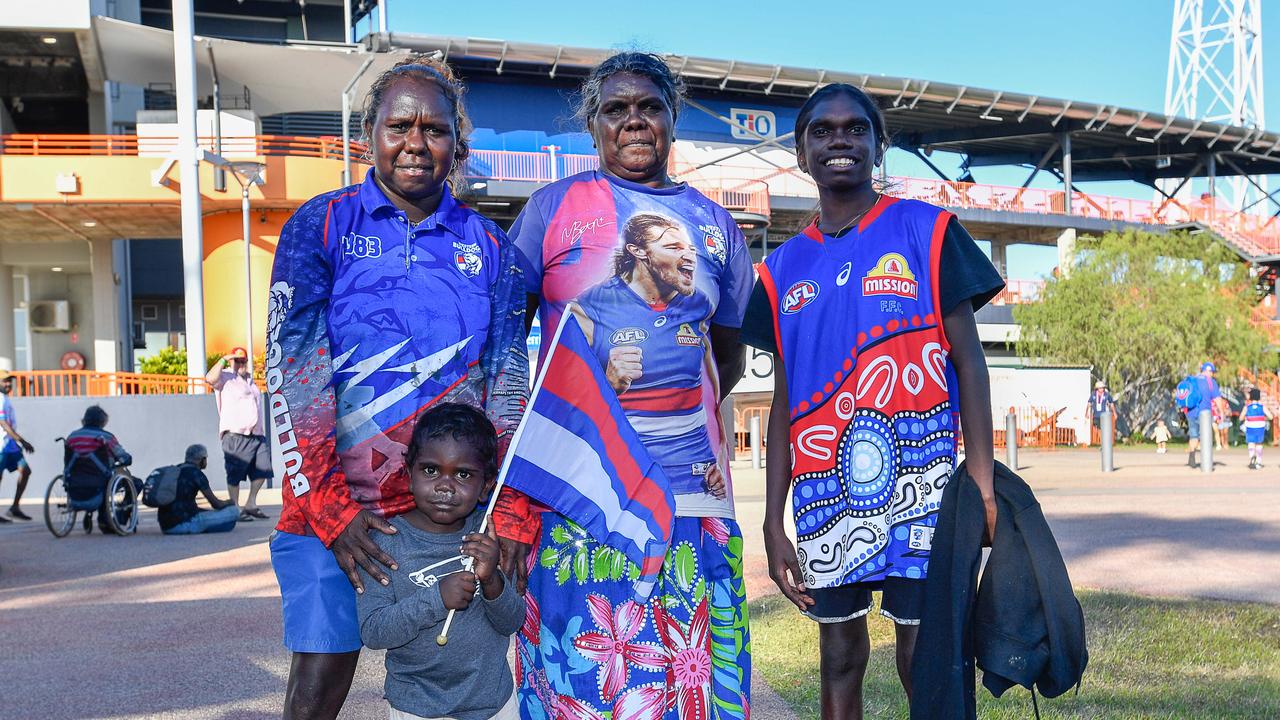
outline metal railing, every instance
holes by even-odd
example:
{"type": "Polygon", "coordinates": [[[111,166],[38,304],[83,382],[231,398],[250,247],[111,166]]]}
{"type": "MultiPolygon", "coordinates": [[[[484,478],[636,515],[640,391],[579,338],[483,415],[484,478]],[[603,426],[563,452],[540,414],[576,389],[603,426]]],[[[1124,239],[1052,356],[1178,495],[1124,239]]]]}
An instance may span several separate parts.
{"type": "MultiPolygon", "coordinates": [[[[145,156],[167,153],[177,147],[177,137],[117,135],[92,135],[8,134],[0,136],[0,154],[27,156],[145,156]]],[[[263,156],[283,156],[310,157],[341,160],[343,156],[341,137],[316,137],[260,135],[256,136],[223,137],[222,142],[224,152],[248,153],[263,156]]],[[[367,150],[367,146],[353,141],[350,145],[352,158],[360,158],[367,150]]],[[[198,142],[203,149],[212,150],[214,146],[214,137],[199,137],[198,142]]]]}
{"type": "Polygon", "coordinates": [[[15,381],[12,395],[22,397],[96,397],[146,395],[183,394],[207,391],[208,386],[203,378],[191,378],[184,376],[115,372],[101,372],[82,370],[54,370],[50,371],[19,371],[12,373],[15,381]]]}
{"type": "MultiPolygon", "coordinates": [[[[1174,199],[1159,202],[1072,192],[1070,216],[1166,226],[1197,221],[1213,229],[1251,255],[1280,254],[1280,222],[1275,217],[1243,213],[1217,206],[1211,199],[1185,203],[1174,199]]],[[[690,163],[673,157],[672,173],[730,208],[768,216],[770,195],[817,198],[816,185],[796,168],[717,164],[695,170],[690,163]]],[[[967,183],[922,178],[886,177],[888,195],[922,200],[945,207],[1036,214],[1068,215],[1065,191],[967,183]]],[[[167,154],[176,147],[177,138],[117,135],[0,134],[0,154],[34,156],[146,156],[167,154]]],[[[598,167],[598,158],[593,155],[495,150],[472,150],[464,175],[475,179],[549,182],[598,167]]],[[[264,156],[297,156],[341,160],[342,138],[261,135],[223,138],[223,152],[264,156]]],[[[365,144],[350,142],[350,155],[358,160],[368,151],[365,144]]],[[[199,144],[206,149],[213,149],[213,137],[200,137],[199,144]]]]}

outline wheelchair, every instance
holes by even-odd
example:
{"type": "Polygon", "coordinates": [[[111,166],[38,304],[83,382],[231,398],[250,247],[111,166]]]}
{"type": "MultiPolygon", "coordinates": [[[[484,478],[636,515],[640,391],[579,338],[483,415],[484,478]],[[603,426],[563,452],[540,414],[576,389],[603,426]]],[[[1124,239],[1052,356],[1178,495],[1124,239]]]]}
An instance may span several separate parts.
{"type": "MultiPolygon", "coordinates": [[[[44,517],[47,528],[57,538],[67,537],[75,527],[78,515],[82,512],[89,513],[101,510],[103,506],[103,493],[106,493],[106,523],[115,534],[125,536],[135,533],[138,525],[141,481],[132,476],[123,462],[115,462],[110,469],[111,475],[103,490],[97,493],[91,498],[80,500],[72,500],[66,491],[64,474],[55,477],[46,491],[44,502],[44,517]]],[[[59,437],[55,442],[63,442],[65,438],[59,437]]]]}

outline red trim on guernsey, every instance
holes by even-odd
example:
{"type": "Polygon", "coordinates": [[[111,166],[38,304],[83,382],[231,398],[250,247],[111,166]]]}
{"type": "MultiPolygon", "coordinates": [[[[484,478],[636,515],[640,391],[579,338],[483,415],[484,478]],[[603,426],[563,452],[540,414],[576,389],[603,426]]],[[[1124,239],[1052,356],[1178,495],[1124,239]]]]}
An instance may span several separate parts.
{"type": "Polygon", "coordinates": [[[858,232],[861,233],[872,223],[889,207],[899,200],[896,197],[881,195],[858,224],[858,232]]]}
{"type": "Polygon", "coordinates": [[[940,261],[943,242],[947,226],[953,214],[944,210],[939,212],[932,231],[930,250],[931,276],[933,299],[935,314],[942,339],[943,349],[949,353],[951,346],[945,331],[943,310],[941,306],[942,299],[940,289],[940,261]]]}
{"type": "MultiPolygon", "coordinates": [[[[817,226],[817,220],[816,217],[811,224],[803,230],[801,234],[819,243],[825,244],[825,238],[817,226]]],[[[760,266],[764,266],[762,262],[760,266]]]]}
{"type": "Polygon", "coordinates": [[[487,230],[484,230],[486,234],[493,243],[494,247],[500,249],[500,245],[494,236],[487,230]]]}
{"type": "MultiPolygon", "coordinates": [[[[617,472],[617,478],[626,490],[626,495],[650,510],[665,536],[670,533],[675,510],[668,503],[665,495],[659,490],[648,476],[648,468],[641,468],[626,441],[617,433],[601,433],[605,453],[617,472]]],[[[611,421],[612,414],[601,392],[582,390],[582,378],[591,378],[594,374],[583,358],[575,352],[567,351],[553,361],[562,364],[544,375],[542,389],[562,399],[567,400],[581,412],[601,424],[611,421]]]]}
{"type": "Polygon", "coordinates": [[[334,203],[344,198],[358,194],[358,190],[353,190],[336,197],[332,199],[327,203],[327,207],[322,240],[323,247],[327,248],[327,244],[329,233],[329,224],[334,203]]]}
{"type": "Polygon", "coordinates": [[[784,360],[782,350],[782,340],[780,330],[779,303],[776,285],[766,264],[762,261],[755,266],[757,270],[761,283],[764,288],[772,309],[771,315],[775,334],[775,343],[777,347],[779,361],[784,360]]]}
{"type": "Polygon", "coordinates": [[[695,409],[701,405],[702,386],[695,386],[690,388],[672,387],[659,387],[626,391],[618,397],[623,410],[648,411],[685,411],[695,409]]]}

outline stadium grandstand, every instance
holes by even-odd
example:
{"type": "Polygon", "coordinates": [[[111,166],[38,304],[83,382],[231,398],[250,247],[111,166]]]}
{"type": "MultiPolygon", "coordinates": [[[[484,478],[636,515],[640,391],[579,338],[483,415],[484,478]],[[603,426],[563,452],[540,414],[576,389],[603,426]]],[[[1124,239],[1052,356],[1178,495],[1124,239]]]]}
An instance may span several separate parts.
{"type": "MultiPolygon", "coordinates": [[[[886,192],[946,206],[959,216],[1009,281],[1005,292],[979,315],[980,333],[1009,398],[1036,391],[1038,405],[1075,408],[1088,391],[1088,369],[1024,368],[1010,347],[1019,337],[1010,306],[1035,300],[1045,274],[1064,261],[1078,235],[1120,228],[1189,228],[1213,234],[1270,277],[1280,259],[1279,204],[1270,193],[1252,212],[1239,212],[1208,199],[1186,199],[1190,181],[1280,174],[1280,134],[1111,105],[841,70],[758,64],[747,58],[665,57],[688,84],[688,102],[678,122],[674,172],[735,213],[757,260],[808,222],[816,206],[816,188],[795,165],[790,129],[803,99],[827,82],[851,82],[875,96],[886,113],[894,148],[914,175],[886,175],[886,192]],[[1009,250],[1029,245],[1062,260],[1025,277],[1010,272],[1009,250]],[[1150,186],[1151,200],[1081,191],[1079,183],[1122,181],[1150,186]],[[1023,168],[1024,181],[1006,186],[973,182],[973,168],[1023,168]],[[960,159],[960,174],[945,172],[941,153],[960,159]]],[[[23,58],[0,67],[0,361],[31,375],[67,375],[69,362],[89,373],[126,373],[167,345],[181,346],[185,334],[179,196],[172,156],[176,133],[172,37],[162,1],[116,2],[114,17],[91,15],[88,1],[54,0],[40,11],[0,11],[0,42],[23,58]]],[[[303,8],[209,0],[195,3],[201,145],[226,157],[262,163],[266,182],[252,189],[251,285],[257,334],[263,333],[267,275],[278,230],[299,203],[364,173],[357,117],[363,90],[378,72],[411,52],[437,52],[465,77],[474,131],[464,196],[504,227],[515,218],[532,192],[546,183],[597,166],[589,137],[572,123],[571,94],[589,68],[610,54],[606,49],[375,31],[352,43],[349,29],[368,14],[371,3],[357,3],[346,30],[341,0],[307,3],[303,8]]],[[[239,185],[202,168],[206,338],[211,349],[235,346],[246,332],[239,185]]],[[[759,407],[771,388],[769,358],[756,356],[738,392],[739,411],[759,407]]],[[[1082,416],[1062,420],[1087,433],[1082,416]]],[[[997,396],[996,408],[1020,403],[997,396]]]]}

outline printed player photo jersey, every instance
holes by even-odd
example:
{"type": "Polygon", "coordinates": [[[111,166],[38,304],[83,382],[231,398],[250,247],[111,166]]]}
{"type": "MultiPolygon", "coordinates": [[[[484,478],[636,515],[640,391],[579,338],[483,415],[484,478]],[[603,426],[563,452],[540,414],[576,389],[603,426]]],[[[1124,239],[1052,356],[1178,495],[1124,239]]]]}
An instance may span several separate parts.
{"type": "Polygon", "coordinates": [[[562,315],[573,303],[602,366],[609,369],[611,353],[620,348],[639,348],[643,373],[618,395],[627,417],[653,456],[672,480],[679,515],[733,517],[731,496],[721,499],[706,491],[707,474],[718,471],[728,485],[727,438],[718,413],[719,383],[708,336],[711,325],[740,328],[752,277],[744,237],[729,213],[686,184],[656,190],[597,172],[578,174],[537,191],[510,231],[525,270],[529,292],[541,295],[540,315],[544,337],[552,337],[562,315]]]}
{"type": "Polygon", "coordinates": [[[955,462],[956,388],[937,289],[941,245],[950,214],[926,203],[882,197],[857,229],[838,239],[823,235],[814,224],[772,253],[760,267],[761,282],[769,296],[791,404],[792,495],[802,573],[808,587],[825,587],[895,577],[924,578],[941,497],[955,462]]]}
{"type": "Polygon", "coordinates": [[[297,533],[312,531],[328,545],[362,506],[381,515],[397,515],[414,506],[402,457],[418,413],[444,399],[484,408],[504,439],[517,425],[528,393],[528,362],[523,333],[523,289],[513,249],[496,225],[455,201],[447,188],[436,212],[413,226],[377,186],[371,171],[362,184],[318,196],[302,206],[284,227],[276,253],[269,303],[267,381],[273,430],[284,455],[286,487],[280,530],[297,533]]]}

